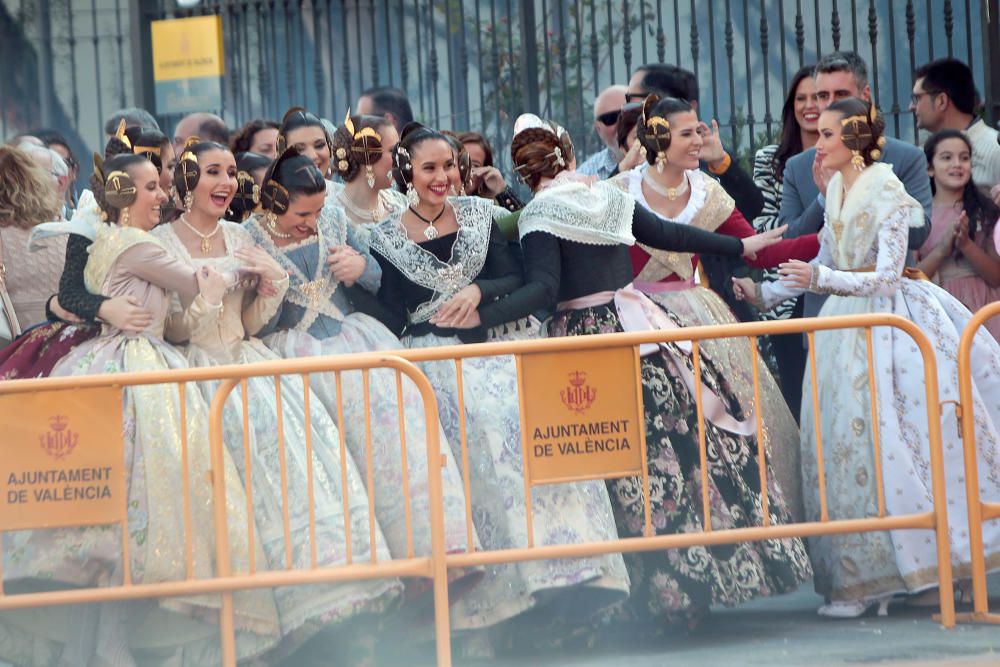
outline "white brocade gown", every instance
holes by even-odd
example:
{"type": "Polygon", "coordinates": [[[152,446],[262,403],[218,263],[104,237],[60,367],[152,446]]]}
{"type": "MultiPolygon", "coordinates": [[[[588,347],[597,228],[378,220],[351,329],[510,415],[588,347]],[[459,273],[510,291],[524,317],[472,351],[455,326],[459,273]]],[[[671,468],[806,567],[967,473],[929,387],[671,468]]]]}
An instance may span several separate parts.
{"type": "MultiPolygon", "coordinates": [[[[932,282],[903,277],[909,226],[923,225],[923,209],[907,194],[887,164],[867,167],[844,198],[839,174],[830,182],[819,256],[813,262],[812,291],[830,295],[819,316],[892,313],[915,322],[934,346],[941,402],[959,399],[956,354],[961,333],[972,314],[954,298],[932,282]]],[[[866,339],[863,329],[816,332],[815,349],[827,493],[830,520],[878,516],[876,477],[866,339]]],[[[873,341],[878,426],[887,515],[928,512],[933,508],[927,410],[922,356],[909,335],[896,328],[874,328],[873,341]]],[[[833,600],[853,600],[890,593],[918,591],[937,585],[937,559],[933,533],[925,530],[898,530],[889,532],[842,534],[811,539],[811,551],[818,592],[833,600]]],[[[971,351],[981,494],[984,501],[1000,501],[1000,346],[986,330],[979,331],[971,351]]],[[[956,578],[969,576],[969,550],[962,447],[954,411],[945,409],[941,423],[952,559],[956,578]]],[[[811,383],[807,372],[804,383],[801,422],[803,474],[807,520],[819,519],[818,473],[811,383]]],[[[1000,568],[1000,522],[987,522],[983,527],[988,570],[1000,568]]],[[[802,292],[775,282],[761,285],[765,307],[802,292]]]]}

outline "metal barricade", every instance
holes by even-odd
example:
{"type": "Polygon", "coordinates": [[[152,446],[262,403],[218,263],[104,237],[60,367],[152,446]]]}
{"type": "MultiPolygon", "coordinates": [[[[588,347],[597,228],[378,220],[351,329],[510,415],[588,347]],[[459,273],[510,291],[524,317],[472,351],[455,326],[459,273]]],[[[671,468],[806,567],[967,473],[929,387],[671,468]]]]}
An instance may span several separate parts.
{"type": "Polygon", "coordinates": [[[960,397],[960,404],[955,406],[963,442],[969,539],[972,571],[973,599],[973,612],[957,614],[957,621],[1000,624],[1000,614],[990,612],[987,592],[985,553],[982,528],[984,522],[1000,518],[1000,502],[983,502],[980,494],[972,378],[971,353],[974,338],[986,321],[995,316],[1000,316],[1000,302],[995,302],[977,311],[968,323],[961,336],[958,354],[958,374],[960,397]]]}
{"type": "MultiPolygon", "coordinates": [[[[373,486],[371,476],[372,439],[370,419],[366,419],[366,450],[369,458],[367,485],[371,558],[359,563],[351,557],[350,508],[345,508],[347,539],[347,565],[318,568],[312,470],[308,474],[309,519],[311,568],[293,568],[289,540],[289,499],[285,466],[281,400],[281,379],[297,375],[302,377],[305,415],[311,415],[309,384],[310,374],[334,373],[339,389],[341,374],[347,371],[362,372],[366,391],[369,372],[377,368],[395,370],[400,423],[403,419],[402,378],[414,382],[423,403],[423,420],[430,425],[439,421],[432,387],[426,377],[409,362],[392,355],[371,354],[276,361],[247,365],[0,382],[0,398],[69,390],[82,394],[87,391],[163,385],[176,386],[180,397],[181,451],[185,566],[183,579],[135,584],[129,572],[129,527],[124,503],[112,522],[121,525],[123,575],[121,584],[51,591],[9,594],[0,586],[0,610],[215,593],[221,595],[220,636],[223,665],[236,665],[233,594],[241,590],[383,578],[418,577],[432,580],[436,625],[448,636],[448,594],[444,549],[441,464],[440,444],[437,429],[426,429],[431,541],[431,553],[417,556],[413,552],[413,530],[408,483],[403,488],[408,549],[407,558],[377,559],[376,551],[373,486]],[[249,572],[232,571],[226,504],[225,468],[226,444],[223,439],[223,410],[231,390],[242,385],[244,444],[247,448],[249,414],[246,387],[249,378],[274,378],[278,425],[278,442],[281,453],[281,495],[285,536],[285,568],[260,571],[253,560],[254,518],[251,485],[247,484],[247,531],[250,557],[249,572]],[[208,421],[211,464],[209,480],[191,479],[185,411],[187,393],[201,391],[190,382],[220,382],[211,404],[208,421]],[[191,486],[202,482],[210,483],[214,518],[215,576],[197,578],[193,575],[191,486]]],[[[95,525],[63,516],[29,525],[19,525],[17,529],[95,525]]],[[[304,443],[295,443],[306,448],[308,461],[312,461],[311,420],[309,416],[304,443]]],[[[341,431],[341,473],[346,480],[348,457],[344,455],[344,438],[341,431]]],[[[441,664],[450,664],[447,641],[439,647],[441,664]]],[[[406,458],[404,433],[401,441],[403,462],[406,458]]],[[[119,391],[117,409],[122,405],[119,391]]],[[[344,399],[338,391],[338,404],[344,399]]],[[[247,473],[252,475],[247,458],[247,473]]]]}

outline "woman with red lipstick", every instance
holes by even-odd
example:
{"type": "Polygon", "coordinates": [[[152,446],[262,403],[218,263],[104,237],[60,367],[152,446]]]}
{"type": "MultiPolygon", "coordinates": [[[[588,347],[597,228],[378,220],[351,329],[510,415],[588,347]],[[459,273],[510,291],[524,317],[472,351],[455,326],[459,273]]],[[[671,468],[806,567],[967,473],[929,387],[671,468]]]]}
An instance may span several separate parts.
{"type": "MultiPolygon", "coordinates": [[[[708,133],[687,101],[650,95],[643,103],[637,127],[637,138],[645,152],[646,164],[612,179],[641,205],[663,219],[733,237],[746,238],[756,233],[735,206],[735,202],[714,179],[698,169],[699,157],[706,141],[718,141],[717,133],[708,133]]],[[[638,243],[630,248],[636,288],[677,316],[684,326],[734,324],[738,321],[717,293],[696,283],[697,254],[663,251],[638,243]]],[[[798,426],[767,366],[759,358],[757,366],[760,382],[764,429],[778,480],[787,497],[793,517],[801,516],[800,470],[798,464],[798,426]]],[[[742,411],[753,413],[753,365],[746,339],[705,340],[703,346],[739,399],[742,411]]],[[[808,260],[815,256],[818,246],[815,234],[800,238],[781,241],[745,259],[750,265],[760,267],[774,266],[790,257],[808,260]]]]}
{"type": "MultiPolygon", "coordinates": [[[[236,161],[228,147],[211,142],[189,144],[180,157],[175,175],[175,186],[186,211],[175,223],[159,227],[154,233],[174,256],[190,266],[254,273],[260,281],[254,289],[245,280],[226,292],[219,304],[194,304],[185,310],[176,300],[166,326],[166,338],[178,344],[186,343],[187,359],[192,366],[239,364],[278,359],[255,335],[273,318],[285,296],[289,282],[288,272],[255,242],[245,227],[222,219],[237,189],[236,161]]],[[[343,462],[347,470],[347,489],[341,488],[341,463],[338,428],[317,397],[310,396],[311,411],[307,416],[302,382],[290,376],[281,381],[281,404],[289,506],[295,510],[288,517],[294,568],[311,568],[307,469],[320,468],[314,478],[316,543],[329,545],[319,555],[320,567],[345,564],[346,543],[344,497],[350,504],[352,551],[356,560],[368,559],[373,549],[381,560],[391,558],[380,529],[376,531],[376,545],[369,544],[367,495],[352,457],[343,462]],[[306,458],[304,429],[312,429],[313,460],[306,458]]],[[[287,655],[300,649],[307,655],[321,649],[326,632],[304,647],[304,643],[325,628],[335,632],[347,630],[343,622],[359,614],[380,612],[390,606],[402,588],[398,581],[387,580],[339,585],[315,585],[281,589],[274,594],[284,638],[275,655],[287,655]]],[[[282,476],[278,468],[281,457],[275,385],[270,378],[252,378],[247,382],[252,468],[254,515],[258,518],[257,539],[269,568],[285,568],[285,532],[282,520],[282,476]]],[[[238,389],[232,394],[224,412],[224,434],[226,446],[232,448],[240,475],[246,481],[242,404],[238,389]]],[[[209,397],[215,386],[202,388],[209,397]]],[[[241,528],[236,540],[247,539],[241,528]]]]}
{"type": "MultiPolygon", "coordinates": [[[[394,180],[408,195],[408,208],[396,211],[372,230],[371,252],[383,269],[375,314],[411,348],[485,341],[488,328],[505,322],[514,304],[501,298],[521,285],[522,274],[494,220],[507,211],[479,197],[449,197],[456,165],[453,147],[443,134],[415,123],[405,127],[394,153],[394,180]]],[[[516,368],[512,356],[468,358],[462,366],[474,522],[485,550],[527,545],[516,368]]],[[[523,613],[556,593],[574,589],[575,618],[583,620],[626,596],[628,581],[620,554],[557,562],[541,561],[489,567],[485,580],[458,603],[452,612],[456,623],[468,628],[485,628],[523,613]]],[[[616,536],[609,499],[603,483],[588,483],[537,487],[533,490],[535,545],[605,541],[616,536]]],[[[422,366],[436,390],[442,422],[456,458],[462,456],[455,364],[433,361],[422,366]]]]}

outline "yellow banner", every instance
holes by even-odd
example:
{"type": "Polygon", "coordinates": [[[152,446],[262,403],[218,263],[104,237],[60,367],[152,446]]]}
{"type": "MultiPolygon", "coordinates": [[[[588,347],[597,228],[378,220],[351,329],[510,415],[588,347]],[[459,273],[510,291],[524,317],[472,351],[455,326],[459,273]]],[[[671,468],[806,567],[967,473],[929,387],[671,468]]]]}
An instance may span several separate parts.
{"type": "Polygon", "coordinates": [[[600,479],[642,474],[644,463],[644,428],[637,352],[629,347],[595,351],[525,354],[520,361],[523,433],[529,477],[531,484],[553,483],[575,479],[600,479]]]}
{"type": "Polygon", "coordinates": [[[151,23],[154,81],[162,81],[206,77],[221,77],[224,73],[223,40],[221,18],[217,16],[202,16],[182,19],[159,20],[151,23]]]}
{"type": "Polygon", "coordinates": [[[0,396],[0,479],[3,485],[0,501],[0,530],[7,530],[116,523],[125,519],[125,474],[121,388],[96,388],[92,389],[54,391],[0,396]]]}

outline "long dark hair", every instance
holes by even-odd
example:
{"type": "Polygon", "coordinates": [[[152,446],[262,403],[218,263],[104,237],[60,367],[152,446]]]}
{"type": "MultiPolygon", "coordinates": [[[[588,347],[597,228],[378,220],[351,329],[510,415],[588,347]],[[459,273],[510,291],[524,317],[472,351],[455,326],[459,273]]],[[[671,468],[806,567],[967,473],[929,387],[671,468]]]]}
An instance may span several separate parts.
{"type": "MultiPolygon", "coordinates": [[[[964,188],[962,196],[962,205],[969,221],[968,232],[971,239],[976,240],[977,231],[981,228],[987,237],[991,235],[1000,214],[1000,210],[989,197],[980,192],[970,177],[964,188]]],[[[963,132],[952,129],[943,129],[932,135],[924,144],[924,149],[928,165],[933,166],[933,159],[941,142],[950,139],[960,139],[968,147],[971,159],[974,149],[968,138],[963,132]]],[[[936,191],[935,181],[931,177],[930,182],[932,194],[936,191]]]]}
{"type": "Polygon", "coordinates": [[[781,135],[772,163],[772,171],[776,181],[781,183],[783,176],[783,171],[787,160],[803,151],[803,146],[801,136],[801,128],[795,116],[795,100],[797,89],[805,78],[813,76],[814,65],[806,65],[798,70],[793,76],[782,108],[781,135]]]}

